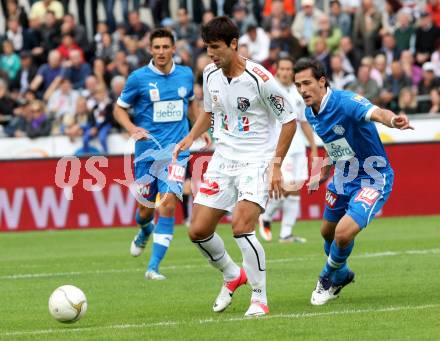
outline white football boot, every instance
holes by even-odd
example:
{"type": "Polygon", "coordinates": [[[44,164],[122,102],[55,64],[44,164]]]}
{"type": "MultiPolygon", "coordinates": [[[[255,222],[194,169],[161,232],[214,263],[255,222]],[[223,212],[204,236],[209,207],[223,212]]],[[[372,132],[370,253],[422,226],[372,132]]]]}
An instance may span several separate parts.
{"type": "Polygon", "coordinates": [[[233,294],[239,286],[246,284],[247,280],[246,274],[243,268],[240,269],[240,274],[237,278],[233,280],[228,282],[224,282],[221,289],[219,294],[217,297],[213,306],[213,312],[221,312],[225,310],[231,303],[233,294]]]}

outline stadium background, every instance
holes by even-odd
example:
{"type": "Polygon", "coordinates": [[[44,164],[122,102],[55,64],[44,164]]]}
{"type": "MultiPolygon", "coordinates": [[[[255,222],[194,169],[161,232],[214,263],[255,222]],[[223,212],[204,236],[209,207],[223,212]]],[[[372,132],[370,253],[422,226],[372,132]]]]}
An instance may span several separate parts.
{"type": "MultiPolygon", "coordinates": [[[[113,180],[123,178],[123,155],[131,154],[132,144],[111,117],[112,108],[130,71],[149,62],[148,33],[153,27],[166,26],[173,30],[177,41],[176,63],[192,66],[194,71],[196,100],[201,102],[201,72],[208,61],[200,37],[200,24],[216,14],[230,15],[240,28],[240,53],[263,64],[273,73],[277,56],[288,55],[293,57],[312,56],[321,60],[326,67],[333,87],[350,89],[361,93],[372,101],[395,111],[410,114],[416,130],[402,133],[383,127],[378,127],[397,174],[394,194],[381,215],[386,216],[439,214],[440,209],[435,196],[440,183],[437,176],[440,133],[440,80],[440,6],[437,1],[209,1],[116,1],[112,12],[110,1],[49,1],[49,10],[41,7],[42,1],[2,1],[0,77],[0,231],[11,231],[134,225],[133,214],[136,203],[127,188],[113,180]],[[60,157],[76,156],[80,158],[81,172],[77,183],[71,188],[59,188],[55,180],[60,157]],[[108,163],[95,164],[106,180],[102,192],[97,185],[87,192],[83,185],[83,179],[94,179],[84,168],[90,155],[109,156],[108,163]],[[82,56],[75,62],[74,51],[82,56]],[[48,61],[51,50],[55,60],[48,61]],[[70,192],[74,200],[66,200],[70,192]]],[[[322,190],[311,196],[303,195],[301,219],[316,219],[322,215],[322,190]]],[[[201,175],[200,170],[193,179],[193,191],[197,190],[201,175]]],[[[193,165],[199,155],[200,143],[193,147],[193,165]]],[[[177,211],[177,222],[181,222],[181,210],[177,211]]],[[[207,162],[206,156],[197,166],[207,162]]]]}

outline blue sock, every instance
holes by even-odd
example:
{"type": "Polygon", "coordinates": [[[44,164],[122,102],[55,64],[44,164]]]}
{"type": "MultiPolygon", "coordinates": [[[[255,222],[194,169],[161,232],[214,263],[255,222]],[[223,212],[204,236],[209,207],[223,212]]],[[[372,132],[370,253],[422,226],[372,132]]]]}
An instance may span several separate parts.
{"type": "Polygon", "coordinates": [[[145,236],[147,237],[151,234],[154,229],[154,225],[152,222],[152,221],[154,217],[153,215],[150,219],[144,218],[141,217],[139,211],[139,207],[136,211],[135,219],[137,224],[138,224],[140,229],[141,229],[145,236]]]}
{"type": "Polygon", "coordinates": [[[326,240],[325,238],[324,243],[324,250],[326,255],[329,256],[330,252],[330,248],[331,248],[332,241],[326,240]]]}
{"type": "Polygon", "coordinates": [[[335,241],[332,242],[330,250],[330,254],[320,276],[325,277],[331,278],[333,280],[334,274],[337,270],[337,277],[339,278],[334,278],[336,280],[333,284],[338,284],[338,279],[339,281],[341,277],[343,281],[348,270],[348,266],[346,266],[346,261],[352,251],[354,244],[354,239],[347,247],[341,248],[337,246],[335,241]]]}
{"type": "Polygon", "coordinates": [[[165,217],[159,216],[155,229],[153,234],[154,240],[150,261],[148,266],[148,270],[152,270],[158,272],[160,262],[164,257],[166,253],[171,241],[173,237],[175,217],[165,217]]]}

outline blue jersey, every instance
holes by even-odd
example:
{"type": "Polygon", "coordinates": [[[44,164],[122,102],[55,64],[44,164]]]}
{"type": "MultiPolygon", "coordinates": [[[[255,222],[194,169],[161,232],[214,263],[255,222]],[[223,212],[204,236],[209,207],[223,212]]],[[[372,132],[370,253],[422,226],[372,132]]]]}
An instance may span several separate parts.
{"type": "MultiPolygon", "coordinates": [[[[137,141],[135,148],[135,156],[139,157],[142,153],[152,150],[162,150],[170,159],[172,149],[170,145],[174,145],[187,135],[189,131],[187,115],[189,102],[194,99],[193,86],[193,75],[191,69],[185,66],[173,65],[169,74],[164,74],[151,63],[131,73],[119,98],[117,104],[124,108],[132,107],[134,124],[147,130],[153,138],[137,141]]],[[[157,152],[155,157],[148,155],[141,157],[145,161],[157,158],[157,152]]],[[[184,151],[178,158],[183,158],[189,156],[189,151],[184,151]]]]}
{"type": "Polygon", "coordinates": [[[365,178],[377,179],[373,176],[392,172],[387,156],[374,123],[370,121],[371,114],[377,107],[361,96],[349,91],[328,89],[326,94],[322,101],[319,113],[315,115],[311,107],[307,107],[305,111],[306,117],[318,136],[323,140],[325,148],[330,158],[336,165],[334,183],[338,183],[338,174],[347,177],[353,170],[357,172],[353,177],[353,181],[365,178]]]}

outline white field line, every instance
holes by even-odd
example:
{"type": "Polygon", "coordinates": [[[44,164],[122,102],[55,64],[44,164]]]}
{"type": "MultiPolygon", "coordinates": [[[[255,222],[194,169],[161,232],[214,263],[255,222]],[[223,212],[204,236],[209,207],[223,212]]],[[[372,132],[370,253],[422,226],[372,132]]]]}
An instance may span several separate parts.
{"type": "MultiPolygon", "coordinates": [[[[214,318],[198,320],[164,321],[135,324],[119,324],[103,326],[76,328],[45,329],[24,331],[14,331],[1,333],[0,336],[17,336],[32,335],[63,334],[81,332],[92,332],[106,330],[142,329],[144,328],[182,326],[194,324],[199,325],[204,325],[216,323],[233,322],[241,322],[252,321],[256,319],[241,317],[235,317],[233,318],[214,318]]],[[[325,316],[348,315],[357,314],[380,313],[394,312],[416,310],[423,310],[440,307],[440,304],[427,304],[429,305],[409,306],[400,306],[371,309],[362,309],[346,310],[322,312],[313,312],[282,314],[274,314],[258,318],[259,321],[271,319],[292,319],[311,318],[325,316]]]]}
{"type": "MultiPolygon", "coordinates": [[[[119,273],[140,272],[144,270],[136,267],[131,269],[110,269],[100,270],[80,271],[64,272],[42,273],[29,273],[0,276],[0,280],[9,280],[24,279],[41,278],[54,277],[87,275],[89,274],[94,275],[114,273],[119,273]]],[[[351,258],[365,258],[384,257],[408,255],[440,254],[440,248],[435,248],[433,249],[407,250],[405,251],[387,251],[375,253],[367,253],[351,256],[351,258]]],[[[322,257],[322,255],[312,255],[307,257],[298,257],[274,259],[268,259],[266,263],[282,263],[298,261],[306,261],[318,257],[322,257]]],[[[195,269],[193,268],[210,267],[206,264],[189,264],[185,265],[163,266],[161,269],[166,270],[195,269]]]]}

